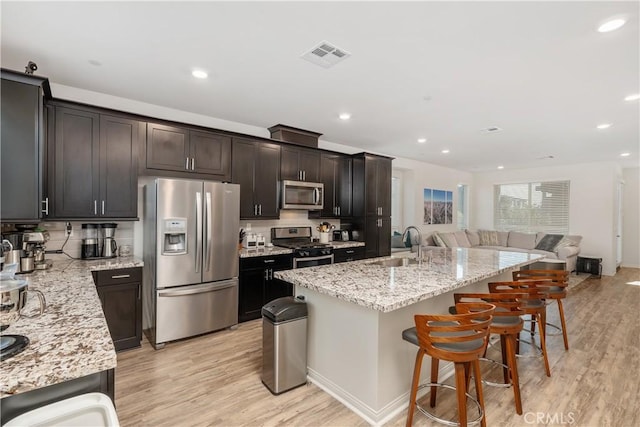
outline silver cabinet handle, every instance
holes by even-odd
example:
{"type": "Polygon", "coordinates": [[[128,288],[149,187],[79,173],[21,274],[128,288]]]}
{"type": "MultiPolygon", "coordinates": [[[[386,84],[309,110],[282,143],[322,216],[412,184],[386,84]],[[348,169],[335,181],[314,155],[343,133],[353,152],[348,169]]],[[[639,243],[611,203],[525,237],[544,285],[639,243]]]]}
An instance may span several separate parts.
{"type": "Polygon", "coordinates": [[[260,203],[258,206],[258,215],[261,216],[262,216],[262,206],[260,203]]]}
{"type": "Polygon", "coordinates": [[[94,200],[94,215],[97,215],[97,200],[94,200]]]}
{"type": "Polygon", "coordinates": [[[254,204],[254,216],[257,216],[257,206],[258,205],[254,204]]]}
{"type": "Polygon", "coordinates": [[[346,250],[345,252],[348,254],[352,254],[356,251],[352,250],[346,250]]]}
{"type": "Polygon", "coordinates": [[[185,168],[187,170],[189,170],[189,157],[186,157],[185,168]]]}
{"type": "Polygon", "coordinates": [[[49,215],[49,199],[47,196],[44,200],[40,202],[43,203],[45,207],[40,211],[45,215],[49,215]]]}
{"type": "Polygon", "coordinates": [[[112,279],[116,279],[129,278],[130,276],[130,274],[123,274],[119,275],[115,275],[111,276],[112,279]]]}
{"type": "Polygon", "coordinates": [[[192,171],[195,170],[195,158],[191,158],[191,169],[192,171]]]}
{"type": "Polygon", "coordinates": [[[302,180],[305,181],[306,179],[306,175],[304,169],[302,172],[302,180]]]}
{"type": "Polygon", "coordinates": [[[338,216],[342,215],[341,214],[341,208],[339,205],[337,208],[338,212],[338,216]]]}
{"type": "Polygon", "coordinates": [[[276,261],[273,259],[269,259],[267,260],[263,260],[264,263],[273,263],[276,261]]]}
{"type": "Polygon", "coordinates": [[[264,274],[264,279],[267,280],[269,279],[268,272],[270,271],[267,269],[265,269],[264,274]]]}
{"type": "Polygon", "coordinates": [[[104,215],[105,215],[105,202],[106,201],[102,200],[101,205],[101,214],[104,215]]]}

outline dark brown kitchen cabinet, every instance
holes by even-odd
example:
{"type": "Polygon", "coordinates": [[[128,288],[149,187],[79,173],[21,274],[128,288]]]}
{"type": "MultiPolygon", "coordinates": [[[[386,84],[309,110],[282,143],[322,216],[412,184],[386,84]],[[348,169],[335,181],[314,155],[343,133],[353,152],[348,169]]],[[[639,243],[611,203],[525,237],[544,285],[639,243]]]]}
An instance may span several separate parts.
{"type": "Polygon", "coordinates": [[[366,244],[366,257],[386,256],[390,254],[391,226],[391,181],[392,175],[391,158],[363,153],[353,156],[353,209],[354,221],[359,229],[364,230],[364,240],[366,244]]]}
{"type": "Polygon", "coordinates": [[[1,177],[0,182],[0,217],[3,222],[39,222],[42,209],[46,209],[48,201],[42,204],[43,199],[44,127],[43,104],[43,85],[49,82],[43,78],[2,70],[0,111],[1,115],[0,158],[1,163],[0,168],[1,177]]]}
{"type": "Polygon", "coordinates": [[[324,202],[321,217],[329,217],[340,218],[351,217],[352,213],[352,161],[350,157],[336,154],[323,153],[321,156],[321,181],[324,185],[324,202]]]}
{"type": "Polygon", "coordinates": [[[165,125],[154,123],[147,123],[146,159],[145,173],[158,175],[158,171],[168,171],[181,172],[178,176],[186,177],[196,174],[205,178],[227,181],[230,179],[231,156],[231,138],[225,135],[186,128],[165,125]]]}
{"type": "Polygon", "coordinates": [[[98,271],[93,273],[94,281],[107,323],[116,351],[139,347],[142,339],[142,302],[141,297],[142,275],[142,267],[98,271]]]}
{"type": "Polygon", "coordinates": [[[334,263],[350,262],[353,261],[364,259],[366,255],[365,252],[365,247],[359,246],[360,247],[340,248],[334,248],[333,252],[334,256],[334,263]]]}
{"type": "Polygon", "coordinates": [[[293,268],[292,255],[283,255],[242,258],[240,260],[239,285],[239,297],[238,318],[239,322],[244,322],[250,320],[261,318],[261,308],[268,302],[281,297],[293,295],[293,286],[286,282],[280,280],[273,277],[273,273],[276,271],[288,270],[293,268]]]}
{"type": "Polygon", "coordinates": [[[51,217],[59,219],[137,218],[137,156],[140,132],[143,124],[135,120],[98,113],[92,110],[87,110],[58,106],[47,111],[53,112],[53,143],[50,148],[50,167],[53,181],[50,185],[50,190],[53,194],[51,212],[51,217]]]}
{"type": "Polygon", "coordinates": [[[264,219],[279,219],[278,192],[280,161],[280,145],[247,139],[234,138],[232,148],[232,182],[241,185],[240,206],[240,219],[249,219],[257,218],[264,219]]]}
{"type": "Polygon", "coordinates": [[[281,156],[280,175],[282,180],[292,180],[312,182],[319,182],[320,178],[320,154],[317,150],[301,148],[292,146],[283,146],[281,152],[281,156]]]}

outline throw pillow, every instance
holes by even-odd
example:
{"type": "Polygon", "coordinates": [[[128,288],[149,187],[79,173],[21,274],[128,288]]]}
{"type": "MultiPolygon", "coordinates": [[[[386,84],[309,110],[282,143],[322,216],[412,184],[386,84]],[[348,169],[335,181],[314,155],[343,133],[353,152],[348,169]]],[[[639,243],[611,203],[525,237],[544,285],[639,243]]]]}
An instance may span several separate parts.
{"type": "Polygon", "coordinates": [[[570,246],[577,246],[576,242],[568,236],[564,236],[554,247],[552,251],[557,252],[560,248],[570,246]]]}
{"type": "Polygon", "coordinates": [[[453,232],[448,232],[444,233],[438,233],[438,235],[444,243],[446,247],[451,248],[457,247],[459,246],[457,241],[453,232]]]}
{"type": "Polygon", "coordinates": [[[454,235],[458,245],[458,247],[469,248],[471,247],[471,243],[469,240],[465,231],[458,231],[454,233],[454,235]]]}
{"type": "Polygon", "coordinates": [[[394,248],[404,248],[405,246],[404,242],[402,240],[402,236],[400,235],[393,235],[391,238],[391,247],[394,248]]]}
{"type": "Polygon", "coordinates": [[[540,250],[548,251],[549,252],[553,252],[558,244],[563,238],[563,235],[553,234],[546,234],[535,247],[535,249],[540,250]]]}
{"type": "Polygon", "coordinates": [[[446,245],[442,239],[437,232],[434,232],[432,236],[433,239],[435,244],[440,247],[446,247],[446,245]]]}
{"type": "Polygon", "coordinates": [[[404,246],[407,248],[412,248],[413,244],[412,245],[411,231],[410,229],[407,233],[404,243],[404,246]]]}
{"type": "Polygon", "coordinates": [[[480,244],[482,246],[498,246],[498,238],[497,231],[487,230],[479,230],[480,244]]]}
{"type": "Polygon", "coordinates": [[[472,247],[479,246],[480,244],[480,240],[478,231],[474,231],[466,230],[467,237],[472,247]]]}

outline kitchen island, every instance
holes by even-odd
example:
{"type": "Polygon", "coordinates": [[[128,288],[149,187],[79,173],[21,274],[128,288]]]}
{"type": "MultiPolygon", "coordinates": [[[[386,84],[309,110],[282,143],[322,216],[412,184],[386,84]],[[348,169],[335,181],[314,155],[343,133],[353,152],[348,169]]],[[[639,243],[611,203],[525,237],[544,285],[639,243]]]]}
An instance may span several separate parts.
{"type": "MultiPolygon", "coordinates": [[[[446,313],[453,302],[453,292],[486,292],[488,281],[510,280],[511,271],[534,262],[543,256],[532,254],[460,248],[441,248],[428,251],[426,261],[395,267],[380,264],[395,262],[387,258],[381,258],[278,272],[274,276],[295,285],[295,294],[305,296],[309,309],[308,330],[308,378],[372,424],[382,424],[407,407],[416,347],[402,340],[401,331],[414,325],[413,315],[423,313],[446,313]]],[[[441,379],[450,374],[452,368],[449,364],[441,363],[441,379]]],[[[423,369],[424,379],[430,370],[423,369]]],[[[424,363],[430,363],[426,357],[424,363]]]]}
{"type": "MultiPolygon", "coordinates": [[[[58,395],[57,388],[68,384],[77,389],[94,385],[113,398],[113,378],[117,360],[115,351],[92,276],[92,271],[107,270],[142,266],[142,262],[132,257],[90,261],[61,259],[53,261],[50,269],[19,276],[29,281],[29,289],[38,289],[44,293],[47,305],[44,315],[36,318],[21,318],[5,330],[3,334],[18,334],[27,336],[31,342],[24,351],[0,363],[0,401],[3,423],[17,415],[16,409],[22,405],[21,401],[34,400],[34,393],[44,396],[46,401],[58,395]]],[[[30,296],[26,308],[26,313],[35,313],[37,309],[36,297],[30,296]]]]}

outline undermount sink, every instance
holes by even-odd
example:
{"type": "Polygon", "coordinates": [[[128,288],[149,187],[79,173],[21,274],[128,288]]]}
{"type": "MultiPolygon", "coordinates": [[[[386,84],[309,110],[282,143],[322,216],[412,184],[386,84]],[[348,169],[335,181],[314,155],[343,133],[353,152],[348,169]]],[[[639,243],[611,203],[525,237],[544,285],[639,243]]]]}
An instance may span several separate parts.
{"type": "Polygon", "coordinates": [[[379,265],[385,267],[405,267],[410,265],[414,265],[419,264],[417,260],[413,258],[409,258],[403,257],[405,258],[395,258],[379,261],[373,263],[371,264],[379,265]]]}

